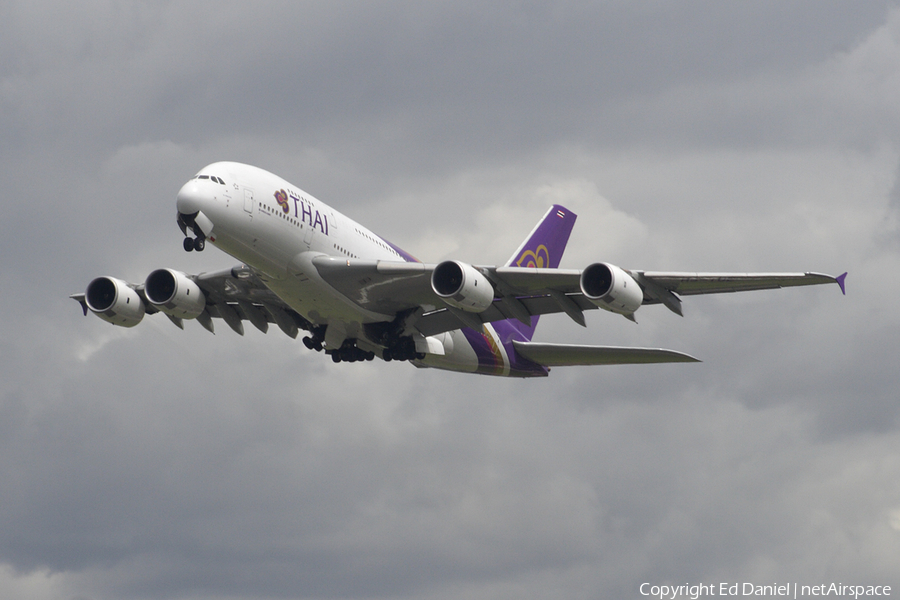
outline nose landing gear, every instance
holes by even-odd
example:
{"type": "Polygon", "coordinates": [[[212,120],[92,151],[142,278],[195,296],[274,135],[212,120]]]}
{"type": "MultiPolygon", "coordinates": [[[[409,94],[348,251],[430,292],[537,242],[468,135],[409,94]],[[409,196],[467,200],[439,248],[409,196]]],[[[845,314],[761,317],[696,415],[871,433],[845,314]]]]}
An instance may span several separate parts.
{"type": "Polygon", "coordinates": [[[184,250],[188,252],[196,250],[198,252],[202,252],[205,248],[205,238],[201,237],[194,238],[186,237],[183,242],[183,246],[184,250]]]}
{"type": "Polygon", "coordinates": [[[190,214],[186,214],[178,213],[177,218],[177,222],[180,228],[186,237],[183,242],[183,249],[188,252],[195,250],[199,252],[205,250],[205,237],[195,222],[195,218],[198,213],[190,214]],[[198,236],[192,239],[188,234],[188,229],[192,229],[198,236]]]}

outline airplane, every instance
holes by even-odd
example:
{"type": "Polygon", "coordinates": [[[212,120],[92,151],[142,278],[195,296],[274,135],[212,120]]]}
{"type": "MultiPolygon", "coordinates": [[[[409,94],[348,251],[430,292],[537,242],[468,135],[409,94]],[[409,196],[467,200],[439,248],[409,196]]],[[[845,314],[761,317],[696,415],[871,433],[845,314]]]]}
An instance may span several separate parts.
{"type": "Polygon", "coordinates": [[[627,270],[606,262],[595,262],[581,270],[558,268],[577,215],[561,205],[553,205],[503,266],[479,266],[456,260],[426,264],[287,181],[260,168],[234,162],[216,162],[200,170],[176,194],[177,222],[184,236],[184,251],[203,251],[207,241],[241,262],[233,268],[193,275],[169,268],[153,270],[141,285],[106,276],[93,279],[83,293],[71,295],[84,309],[117,326],[134,327],[147,314],[161,312],[183,330],[183,320],[195,320],[212,333],[217,317],[242,336],[244,320],[265,333],[272,323],[294,339],[301,329],[309,333],[301,339],[307,348],[328,354],[335,363],[374,360],[407,361],[416,366],[508,377],[544,377],[556,366],[700,362],[691,355],[667,349],[541,343],[532,341],[540,315],[562,312],[581,326],[586,326],[584,311],[600,308],[635,321],[635,312],[643,305],[660,304],[682,316],[682,296],[837,283],[845,295],[845,273],[837,277],[816,273],[704,273],[627,270]]]}

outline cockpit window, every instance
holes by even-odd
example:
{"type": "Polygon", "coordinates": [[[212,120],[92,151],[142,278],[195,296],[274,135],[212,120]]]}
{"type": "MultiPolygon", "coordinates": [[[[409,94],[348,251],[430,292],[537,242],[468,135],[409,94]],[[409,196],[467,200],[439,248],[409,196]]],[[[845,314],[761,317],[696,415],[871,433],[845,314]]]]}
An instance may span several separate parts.
{"type": "Polygon", "coordinates": [[[207,180],[205,179],[211,180],[222,185],[225,185],[225,181],[221,178],[217,176],[203,175],[196,175],[191,179],[202,179],[207,180]]]}

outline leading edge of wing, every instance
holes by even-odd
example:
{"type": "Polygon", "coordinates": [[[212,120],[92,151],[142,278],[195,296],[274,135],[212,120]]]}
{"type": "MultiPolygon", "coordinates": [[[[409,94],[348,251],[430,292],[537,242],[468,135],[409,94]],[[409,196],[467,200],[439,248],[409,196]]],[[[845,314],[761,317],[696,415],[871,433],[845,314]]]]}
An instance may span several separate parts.
{"type": "Polygon", "coordinates": [[[645,348],[538,343],[513,341],[514,348],[519,355],[533,362],[547,367],[562,366],[617,365],[628,364],[679,363],[702,362],[698,359],[685,353],[665,349],[645,348]]]}

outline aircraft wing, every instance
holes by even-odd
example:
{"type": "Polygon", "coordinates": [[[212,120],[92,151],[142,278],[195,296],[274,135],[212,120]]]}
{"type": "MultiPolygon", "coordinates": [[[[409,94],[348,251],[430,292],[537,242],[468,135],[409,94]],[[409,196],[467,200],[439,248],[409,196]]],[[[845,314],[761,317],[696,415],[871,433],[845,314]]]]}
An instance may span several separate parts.
{"type": "Polygon", "coordinates": [[[513,318],[529,324],[531,316],[559,312],[569,312],[577,320],[582,311],[597,308],[586,299],[580,298],[579,287],[580,271],[541,268],[497,267],[473,267],[486,277],[494,288],[494,301],[482,312],[469,312],[448,306],[431,286],[431,275],[438,265],[432,264],[392,261],[370,261],[323,256],[313,258],[312,263],[323,280],[361,307],[384,315],[407,313],[406,326],[427,336],[465,327],[479,329],[486,323],[513,318]]]}
{"type": "MultiPolygon", "coordinates": [[[[300,329],[310,329],[311,325],[305,318],[292,309],[270,290],[256,273],[245,265],[238,265],[232,268],[196,275],[178,274],[195,283],[204,292],[205,304],[201,312],[196,318],[207,331],[214,332],[213,318],[221,318],[237,333],[244,335],[243,321],[249,321],[261,331],[266,332],[270,323],[276,324],[286,334],[293,338],[297,336],[300,329]]],[[[109,284],[129,288],[141,298],[147,314],[162,312],[176,325],[183,329],[183,319],[164,311],[148,301],[144,284],[130,284],[109,278],[99,278],[108,280],[109,284]]],[[[69,296],[81,304],[86,315],[88,310],[85,292],[69,296]]],[[[143,312],[135,318],[138,322],[143,312]]]]}
{"type": "MultiPolygon", "coordinates": [[[[471,273],[476,273],[487,293],[483,307],[471,312],[454,306],[432,288],[432,275],[441,265],[392,261],[369,261],[341,259],[322,255],[311,260],[321,278],[359,307],[393,318],[405,336],[415,332],[428,336],[466,327],[480,330],[485,323],[515,318],[530,327],[534,316],[563,312],[581,325],[585,325],[583,311],[604,308],[633,319],[633,313],[640,305],[661,303],[681,315],[681,295],[730,292],[838,282],[843,292],[845,274],[837,277],[813,273],[768,273],[746,274],[625,271],[614,267],[618,277],[629,280],[633,303],[624,310],[606,305],[606,300],[582,289],[587,274],[601,263],[579,270],[524,267],[467,266],[471,273]]],[[[176,325],[183,328],[183,318],[196,318],[207,330],[214,332],[213,318],[221,318],[238,334],[244,334],[243,321],[248,321],[265,333],[272,322],[292,338],[302,329],[313,331],[314,326],[267,287],[263,276],[243,264],[232,268],[193,276],[166,269],[156,270],[144,284],[132,284],[111,278],[99,278],[90,284],[89,291],[99,281],[97,302],[106,303],[97,315],[118,325],[133,326],[147,313],[163,312],[176,325]],[[203,301],[189,314],[180,314],[173,306],[150,303],[145,287],[159,273],[176,288],[194,285],[202,290],[203,301]],[[127,297],[141,300],[131,305],[142,307],[128,311],[127,297]]],[[[518,343],[515,349],[524,357],[543,366],[652,363],[697,361],[689,355],[658,349],[518,343]]],[[[71,295],[88,312],[86,293],[71,295]]]]}
{"type": "Polygon", "coordinates": [[[635,278],[640,283],[644,279],[680,295],[692,295],[772,289],[786,287],[812,285],[838,282],[843,290],[843,279],[846,273],[838,278],[818,273],[698,273],[634,271],[635,278]]]}
{"type": "MultiPolygon", "coordinates": [[[[438,264],[385,261],[367,261],[321,256],[313,259],[312,263],[325,281],[363,308],[384,314],[408,313],[407,326],[427,336],[463,327],[479,328],[485,323],[513,318],[530,325],[530,316],[563,312],[582,325],[586,325],[582,311],[605,307],[599,300],[588,298],[581,286],[583,270],[522,267],[473,266],[494,287],[494,301],[482,312],[470,312],[449,306],[431,287],[431,276],[438,264]]],[[[838,283],[843,291],[846,273],[838,277],[815,273],[707,273],[632,271],[620,270],[637,282],[643,295],[642,304],[663,304],[678,315],[682,314],[680,296],[769,289],[830,283],[838,283]]]]}
{"type": "Polygon", "coordinates": [[[275,323],[284,333],[293,338],[297,336],[299,329],[310,329],[310,323],[298,313],[292,309],[267,287],[260,277],[251,269],[243,264],[231,268],[209,273],[204,273],[192,277],[207,297],[207,311],[211,317],[220,317],[236,332],[243,335],[242,321],[248,320],[258,329],[265,333],[269,323],[275,323]]]}

